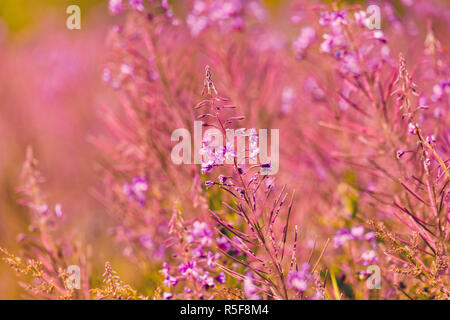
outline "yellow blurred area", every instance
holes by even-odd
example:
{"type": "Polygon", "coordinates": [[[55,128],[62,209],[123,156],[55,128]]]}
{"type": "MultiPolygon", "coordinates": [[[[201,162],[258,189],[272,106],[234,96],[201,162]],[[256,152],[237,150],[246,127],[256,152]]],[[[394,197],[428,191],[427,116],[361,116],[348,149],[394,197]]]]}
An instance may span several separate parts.
{"type": "Polygon", "coordinates": [[[88,10],[104,2],[105,9],[107,6],[107,0],[0,0],[0,18],[6,25],[9,33],[13,34],[28,28],[38,25],[45,15],[50,11],[63,11],[65,14],[65,8],[70,5],[79,5],[84,10],[88,10]]]}
{"type": "MultiPolygon", "coordinates": [[[[22,253],[16,237],[22,233],[27,233],[30,217],[26,208],[18,203],[21,197],[17,189],[21,185],[20,174],[27,146],[32,146],[39,160],[39,167],[46,179],[43,188],[53,204],[62,203],[67,219],[77,226],[75,236],[83,241],[94,233],[98,234],[100,227],[91,217],[98,217],[101,211],[87,189],[92,185],[93,150],[86,137],[95,117],[95,101],[103,88],[100,75],[103,41],[108,25],[104,18],[108,19],[107,0],[0,0],[0,93],[0,199],[0,247],[7,247],[10,252],[18,255],[22,253]],[[74,4],[79,5],[82,11],[82,30],[73,31],[66,29],[66,7],[74,4]],[[58,155],[71,155],[62,160],[58,155]]],[[[0,299],[13,299],[24,298],[15,272],[0,260],[0,299]]],[[[110,239],[105,236],[104,243],[108,244],[110,239]]],[[[100,268],[107,258],[103,256],[100,268]]],[[[110,253],[104,253],[110,257],[115,255],[110,253]]]]}

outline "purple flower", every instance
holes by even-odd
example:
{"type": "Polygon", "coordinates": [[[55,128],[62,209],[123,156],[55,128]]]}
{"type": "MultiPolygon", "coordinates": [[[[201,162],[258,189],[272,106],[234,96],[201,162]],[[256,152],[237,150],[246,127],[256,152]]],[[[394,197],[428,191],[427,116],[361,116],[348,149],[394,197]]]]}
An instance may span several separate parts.
{"type": "Polygon", "coordinates": [[[202,0],[195,0],[194,3],[192,12],[195,14],[199,15],[205,13],[207,9],[208,8],[206,2],[202,0]]]}
{"type": "Polygon", "coordinates": [[[215,257],[214,253],[210,252],[208,252],[207,256],[207,260],[206,262],[207,266],[208,266],[212,268],[215,266],[215,257]]]}
{"type": "Polygon", "coordinates": [[[203,275],[199,276],[199,278],[198,278],[204,288],[208,289],[213,287],[215,286],[214,279],[213,277],[209,276],[209,272],[206,271],[203,275]]]}
{"type": "Polygon", "coordinates": [[[388,42],[387,41],[386,37],[385,37],[383,32],[380,30],[375,30],[373,33],[373,35],[374,39],[378,40],[384,43],[388,42]]]}
{"type": "Polygon", "coordinates": [[[229,177],[227,177],[223,175],[219,175],[218,179],[220,184],[224,184],[228,178],[229,177]]]}
{"type": "Polygon", "coordinates": [[[212,170],[215,165],[222,165],[226,157],[230,156],[229,155],[228,150],[222,146],[222,142],[218,143],[216,142],[214,137],[210,137],[206,138],[202,141],[202,147],[200,150],[200,155],[202,156],[201,171],[204,174],[208,173],[212,170]]]}
{"type": "Polygon", "coordinates": [[[418,123],[415,124],[411,122],[408,125],[408,130],[410,134],[416,134],[417,132],[418,127],[419,127],[418,123]]]}
{"type": "Polygon", "coordinates": [[[244,4],[242,0],[213,0],[209,2],[198,0],[194,2],[193,8],[189,14],[188,14],[186,22],[190,30],[191,35],[195,37],[208,28],[214,26],[218,26],[223,32],[227,32],[235,30],[241,30],[244,24],[243,15],[244,4]]]}
{"type": "Polygon", "coordinates": [[[334,28],[338,27],[342,24],[346,25],[348,23],[345,17],[345,13],[344,11],[338,12],[336,11],[332,11],[334,12],[322,12],[320,15],[319,20],[319,24],[324,26],[328,25],[334,28]]]}
{"type": "Polygon", "coordinates": [[[103,71],[102,79],[106,84],[110,84],[112,80],[112,74],[110,69],[109,68],[105,68],[103,71]]]}
{"type": "Polygon", "coordinates": [[[248,299],[253,300],[259,300],[260,298],[258,294],[258,288],[254,283],[252,274],[247,274],[243,282],[243,288],[244,292],[248,299]]]}
{"type": "Polygon", "coordinates": [[[212,21],[226,20],[238,15],[243,8],[242,0],[214,0],[210,8],[209,16],[212,21]]]}
{"type": "Polygon", "coordinates": [[[194,261],[189,261],[187,264],[185,263],[184,262],[179,265],[178,269],[180,273],[184,276],[189,275],[193,273],[196,265],[196,262],[194,261]]]}
{"type": "Polygon", "coordinates": [[[294,51],[297,58],[302,59],[304,56],[307,49],[312,43],[316,38],[316,33],[313,27],[303,27],[301,30],[300,36],[295,39],[292,45],[294,51]]]}
{"type": "Polygon", "coordinates": [[[291,103],[295,98],[295,90],[291,87],[284,87],[282,93],[282,99],[283,103],[291,103]]]}
{"type": "Polygon", "coordinates": [[[296,95],[295,90],[291,87],[284,87],[282,93],[281,98],[281,102],[282,104],[280,110],[281,113],[285,114],[290,112],[292,108],[292,105],[296,97],[296,95]]]}
{"type": "Polygon", "coordinates": [[[191,235],[195,240],[199,240],[202,245],[206,245],[207,246],[211,245],[212,239],[212,232],[206,222],[203,222],[195,221],[192,226],[191,231],[191,235]]]}
{"type": "Polygon", "coordinates": [[[231,30],[235,31],[242,30],[244,27],[244,21],[241,17],[237,17],[230,20],[231,22],[231,30]]]}
{"type": "Polygon", "coordinates": [[[349,230],[347,229],[341,229],[343,230],[338,230],[336,234],[333,238],[334,249],[335,248],[339,248],[347,242],[347,241],[352,240],[352,236],[349,230]]]}
{"type": "Polygon", "coordinates": [[[433,113],[433,116],[436,118],[440,118],[442,115],[442,110],[440,108],[436,108],[433,113]]]}
{"type": "Polygon", "coordinates": [[[159,78],[159,74],[158,72],[154,70],[150,70],[148,73],[148,79],[153,82],[154,81],[158,80],[159,78]]]}
{"type": "Polygon", "coordinates": [[[434,102],[440,101],[444,94],[448,94],[450,91],[450,79],[448,80],[444,80],[440,82],[440,83],[433,86],[433,93],[430,98],[434,102]]]}
{"type": "Polygon", "coordinates": [[[162,0],[161,2],[161,6],[164,10],[168,11],[170,8],[168,1],[169,0],[162,0]]]}
{"type": "Polygon", "coordinates": [[[249,129],[249,159],[252,161],[256,161],[256,158],[260,150],[259,151],[258,144],[258,137],[257,132],[255,128],[251,128],[253,129],[249,129]]]}
{"type": "Polygon", "coordinates": [[[202,174],[206,174],[212,171],[213,167],[214,167],[214,163],[211,161],[204,163],[201,164],[201,172],[202,174]]]}
{"type": "Polygon", "coordinates": [[[361,258],[363,262],[363,265],[366,266],[377,262],[378,260],[377,255],[376,257],[376,252],[373,250],[367,250],[369,251],[365,251],[362,255],[361,258]]]}
{"type": "Polygon", "coordinates": [[[187,17],[187,24],[190,30],[191,35],[193,36],[197,36],[204,30],[208,27],[209,23],[209,21],[207,17],[203,16],[198,16],[194,14],[189,14],[187,17]]]}
{"type": "Polygon", "coordinates": [[[61,204],[56,204],[54,208],[54,212],[56,217],[61,218],[63,215],[61,204]]]}
{"type": "Polygon", "coordinates": [[[226,277],[224,273],[222,272],[218,274],[215,279],[216,279],[216,281],[220,284],[224,284],[226,279],[226,277]]]}
{"type": "Polygon", "coordinates": [[[356,226],[351,228],[351,237],[352,235],[353,239],[357,239],[359,240],[363,238],[364,232],[364,227],[360,226],[356,226]]]}
{"type": "Polygon", "coordinates": [[[289,273],[289,276],[288,281],[289,285],[297,290],[297,291],[302,292],[306,291],[308,287],[308,285],[307,281],[299,277],[298,277],[296,273],[289,273]]]}
{"type": "Polygon", "coordinates": [[[257,1],[251,1],[247,6],[247,8],[253,15],[257,20],[262,21],[266,20],[268,14],[264,7],[257,1]]]}
{"type": "Polygon", "coordinates": [[[109,9],[111,13],[115,15],[120,14],[123,10],[123,5],[122,0],[109,0],[109,9]]]}
{"type": "Polygon", "coordinates": [[[130,183],[126,183],[123,187],[123,192],[131,199],[138,202],[140,205],[144,206],[146,201],[146,194],[148,190],[149,189],[148,184],[146,179],[141,177],[134,177],[130,183]]]}
{"type": "Polygon", "coordinates": [[[436,141],[436,137],[433,133],[431,136],[427,136],[426,139],[426,140],[429,144],[437,142],[436,141]]]}
{"type": "Polygon", "coordinates": [[[150,236],[146,235],[143,235],[138,238],[139,243],[145,248],[148,249],[152,249],[154,244],[153,243],[150,236]]]}
{"type": "Polygon", "coordinates": [[[345,54],[342,59],[342,69],[344,72],[348,72],[352,73],[357,76],[361,74],[361,68],[360,68],[358,59],[354,56],[355,55],[345,54]]]}
{"type": "Polygon", "coordinates": [[[358,26],[368,27],[367,26],[370,21],[368,17],[366,12],[361,10],[362,11],[358,11],[354,12],[354,16],[355,22],[358,26]]]}
{"type": "Polygon", "coordinates": [[[174,277],[169,275],[168,278],[167,276],[163,282],[163,285],[167,287],[171,287],[176,285],[178,282],[178,280],[174,277]]]}
{"type": "Polygon", "coordinates": [[[207,188],[211,187],[215,185],[215,182],[211,181],[205,181],[205,185],[207,188]]]}
{"type": "Polygon", "coordinates": [[[334,39],[332,35],[328,34],[324,34],[323,37],[324,41],[321,43],[320,47],[321,51],[326,53],[330,53],[334,42],[334,39]]]}
{"type": "Polygon", "coordinates": [[[39,205],[34,206],[35,210],[41,215],[46,216],[49,214],[49,209],[48,205],[44,203],[45,204],[39,205]]]}
{"type": "Polygon", "coordinates": [[[164,300],[168,300],[172,298],[173,296],[173,294],[169,292],[164,292],[163,294],[163,298],[164,300]]]}
{"type": "Polygon", "coordinates": [[[226,145],[224,148],[224,157],[227,159],[231,159],[237,156],[237,153],[234,151],[233,144],[227,140],[226,145]]]}
{"type": "Polygon", "coordinates": [[[188,294],[192,292],[192,291],[189,287],[185,287],[184,289],[184,293],[188,294]]]}
{"type": "Polygon", "coordinates": [[[374,241],[376,238],[376,236],[374,232],[370,232],[366,233],[364,237],[366,241],[374,241]]]}
{"type": "Polygon", "coordinates": [[[142,12],[144,11],[144,7],[143,0],[129,0],[129,3],[130,7],[137,11],[142,12]]]}
{"type": "Polygon", "coordinates": [[[304,86],[305,90],[309,92],[312,96],[314,100],[323,100],[325,97],[325,92],[321,89],[317,83],[317,82],[313,77],[309,77],[305,79],[304,86]]]}
{"type": "Polygon", "coordinates": [[[168,264],[166,263],[168,262],[164,262],[163,265],[162,269],[160,271],[161,275],[162,273],[164,277],[166,277],[170,276],[169,271],[170,273],[170,268],[168,264]]]}
{"type": "Polygon", "coordinates": [[[222,236],[216,239],[216,242],[220,249],[224,251],[229,251],[231,249],[231,245],[228,240],[227,238],[222,236]]]}
{"type": "Polygon", "coordinates": [[[130,77],[132,77],[134,74],[134,67],[128,64],[122,64],[120,68],[121,73],[125,76],[130,77]]]}
{"type": "Polygon", "coordinates": [[[288,273],[287,282],[288,286],[295,289],[300,292],[305,292],[308,288],[308,283],[311,281],[312,277],[310,269],[311,269],[310,265],[308,263],[304,263],[298,271],[291,271],[288,273]]]}
{"type": "Polygon", "coordinates": [[[202,246],[198,246],[193,249],[192,250],[192,255],[196,258],[201,258],[206,257],[206,255],[204,251],[202,246]]]}
{"type": "Polygon", "coordinates": [[[166,248],[165,244],[160,244],[152,253],[152,257],[157,261],[163,260],[166,255],[166,248]]]}

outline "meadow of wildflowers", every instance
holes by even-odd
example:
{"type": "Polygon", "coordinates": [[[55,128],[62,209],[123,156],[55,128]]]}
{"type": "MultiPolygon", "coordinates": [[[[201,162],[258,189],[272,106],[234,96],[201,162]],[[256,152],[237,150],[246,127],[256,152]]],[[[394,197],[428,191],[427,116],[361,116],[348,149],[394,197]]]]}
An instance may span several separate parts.
{"type": "Polygon", "coordinates": [[[105,0],[81,6],[81,30],[66,30],[66,8],[48,8],[37,21],[34,30],[15,32],[7,15],[9,6],[0,4],[0,83],[0,258],[0,298],[50,299],[323,300],[450,300],[450,166],[450,95],[449,52],[450,2],[443,0],[341,1],[219,0],[105,0]]]}

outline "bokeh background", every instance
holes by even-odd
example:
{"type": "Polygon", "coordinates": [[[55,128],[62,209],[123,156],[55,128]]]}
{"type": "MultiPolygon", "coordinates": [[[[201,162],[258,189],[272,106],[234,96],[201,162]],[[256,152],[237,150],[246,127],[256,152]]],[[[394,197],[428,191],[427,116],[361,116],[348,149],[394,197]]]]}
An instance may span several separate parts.
{"type": "MultiPolygon", "coordinates": [[[[91,0],[0,0],[0,179],[0,246],[8,247],[17,252],[16,236],[27,229],[28,216],[25,208],[17,204],[19,198],[17,191],[21,169],[27,146],[32,146],[40,163],[40,169],[46,178],[44,185],[50,199],[60,203],[77,230],[77,237],[95,240],[104,249],[94,252],[100,260],[105,254],[114,257],[114,252],[105,233],[105,222],[103,209],[93,200],[90,190],[95,183],[95,150],[88,140],[90,134],[96,130],[97,105],[108,93],[101,80],[101,66],[104,47],[104,38],[111,18],[107,9],[107,1],[91,0]],[[67,30],[66,25],[66,7],[74,3],[81,7],[82,30],[67,30]]],[[[14,272],[4,264],[0,262],[0,299],[20,298],[20,290],[14,272]]]]}

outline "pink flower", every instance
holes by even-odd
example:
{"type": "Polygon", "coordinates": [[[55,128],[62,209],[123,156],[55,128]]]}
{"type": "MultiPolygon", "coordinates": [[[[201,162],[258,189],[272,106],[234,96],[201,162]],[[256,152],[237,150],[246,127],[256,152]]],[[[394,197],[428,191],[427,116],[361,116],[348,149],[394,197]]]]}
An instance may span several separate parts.
{"type": "Polygon", "coordinates": [[[135,177],[129,183],[125,183],[123,187],[123,192],[131,199],[138,202],[140,205],[145,206],[147,194],[149,187],[146,179],[142,177],[135,177]]]}
{"type": "Polygon", "coordinates": [[[410,134],[416,134],[417,132],[418,127],[419,127],[418,123],[415,124],[411,122],[408,125],[408,130],[410,134]]]}
{"type": "Polygon", "coordinates": [[[305,27],[301,29],[301,31],[300,36],[295,39],[292,46],[295,53],[296,57],[301,58],[303,58],[307,49],[312,43],[316,38],[316,34],[315,30],[311,27],[305,27]]]}
{"type": "Polygon", "coordinates": [[[56,204],[54,208],[54,212],[56,217],[61,218],[63,215],[62,208],[61,204],[56,204]]]}
{"type": "Polygon", "coordinates": [[[164,300],[168,300],[172,298],[173,296],[173,294],[169,292],[164,292],[163,294],[163,298],[164,300]]]}
{"type": "Polygon", "coordinates": [[[364,234],[364,227],[360,226],[356,226],[351,228],[351,235],[352,235],[354,239],[362,239],[362,238],[364,234]]]}
{"type": "Polygon", "coordinates": [[[144,7],[143,0],[129,0],[129,3],[130,7],[137,11],[142,12],[143,12],[145,8],[144,7]]]}
{"type": "Polygon", "coordinates": [[[291,271],[288,273],[287,282],[288,286],[298,291],[299,292],[304,292],[308,289],[308,285],[312,278],[311,271],[310,273],[311,266],[307,263],[303,263],[299,271],[291,271]]]}
{"type": "Polygon", "coordinates": [[[384,43],[388,41],[387,40],[384,35],[384,33],[380,30],[375,30],[374,29],[373,34],[374,39],[378,40],[384,43]]]}
{"type": "Polygon", "coordinates": [[[109,8],[110,12],[114,15],[120,14],[123,10],[123,5],[122,0],[109,0],[109,8]]]}
{"type": "Polygon", "coordinates": [[[202,222],[196,221],[192,224],[191,235],[195,240],[199,240],[202,245],[206,245],[207,246],[211,245],[212,241],[212,232],[206,222],[202,222]]]}
{"type": "Polygon", "coordinates": [[[254,283],[252,273],[251,275],[250,273],[246,275],[244,280],[243,283],[243,288],[244,292],[248,299],[253,300],[259,300],[260,298],[258,294],[258,288],[254,283]]]}
{"type": "Polygon", "coordinates": [[[224,273],[222,272],[220,273],[215,277],[217,278],[215,278],[218,283],[223,284],[225,283],[226,277],[224,273]]]}
{"type": "Polygon", "coordinates": [[[361,258],[363,262],[363,265],[369,265],[377,262],[378,260],[377,255],[376,257],[376,252],[373,250],[367,250],[369,251],[365,251],[362,255],[361,258]]]}

